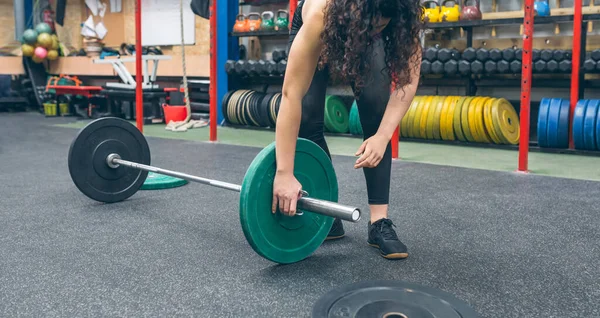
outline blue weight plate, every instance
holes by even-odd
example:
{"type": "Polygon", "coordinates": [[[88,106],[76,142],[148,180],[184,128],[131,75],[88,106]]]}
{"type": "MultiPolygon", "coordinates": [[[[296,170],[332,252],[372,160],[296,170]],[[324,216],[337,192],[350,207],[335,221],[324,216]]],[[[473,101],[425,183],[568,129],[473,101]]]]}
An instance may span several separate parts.
{"type": "Polygon", "coordinates": [[[574,145],[576,149],[583,149],[585,148],[583,136],[583,130],[584,118],[585,110],[589,101],[587,100],[580,100],[577,104],[575,110],[573,118],[573,133],[572,131],[573,137],[574,145]]]}
{"type": "Polygon", "coordinates": [[[558,131],[557,134],[558,136],[556,148],[569,148],[569,120],[570,104],[570,100],[566,99],[562,99],[560,110],[558,131]]]}
{"type": "Polygon", "coordinates": [[[537,131],[538,145],[541,147],[548,147],[547,130],[548,112],[551,99],[545,98],[541,100],[539,108],[538,121],[537,131]]]}
{"type": "Polygon", "coordinates": [[[585,149],[590,150],[596,150],[596,121],[598,110],[600,104],[600,100],[589,100],[588,104],[586,108],[584,116],[583,133],[583,138],[585,149]]]}
{"type": "Polygon", "coordinates": [[[560,111],[562,100],[557,98],[552,98],[549,107],[548,116],[547,133],[548,143],[548,147],[553,148],[558,148],[559,139],[558,134],[560,118],[560,111]]]}

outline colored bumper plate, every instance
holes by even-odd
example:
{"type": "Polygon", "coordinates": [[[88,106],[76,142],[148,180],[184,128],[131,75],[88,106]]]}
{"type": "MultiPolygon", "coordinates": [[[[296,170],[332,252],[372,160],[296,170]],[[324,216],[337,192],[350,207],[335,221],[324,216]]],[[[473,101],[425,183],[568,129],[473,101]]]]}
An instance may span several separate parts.
{"type": "Polygon", "coordinates": [[[551,99],[545,98],[541,100],[539,108],[538,121],[537,131],[538,145],[541,147],[549,147],[548,142],[547,135],[548,113],[550,107],[551,99]]]}
{"type": "Polygon", "coordinates": [[[584,144],[586,150],[597,150],[596,141],[596,123],[598,111],[600,100],[590,100],[587,105],[584,117],[583,134],[584,144]]]}
{"type": "MultiPolygon", "coordinates": [[[[276,263],[292,263],[300,261],[311,255],[324,241],[333,223],[333,218],[306,211],[301,215],[290,217],[286,216],[279,212],[271,213],[273,181],[276,169],[275,150],[275,144],[272,143],[261,151],[251,163],[244,178],[240,195],[240,220],[244,234],[253,249],[260,255],[276,263]]],[[[338,189],[336,176],[332,163],[324,151],[317,144],[305,139],[298,139],[295,156],[294,172],[295,176],[302,185],[303,190],[307,191],[314,198],[337,202],[338,198],[338,189]]]]}
{"type": "Polygon", "coordinates": [[[453,129],[457,139],[460,141],[466,141],[465,135],[464,135],[461,122],[461,118],[463,106],[465,103],[470,97],[461,97],[456,104],[454,111],[452,115],[453,117],[452,121],[453,125],[453,129]]]}
{"type": "Polygon", "coordinates": [[[151,190],[166,189],[178,187],[182,186],[188,183],[188,181],[183,179],[173,177],[154,173],[150,172],[147,177],[140,189],[143,190],[151,190]]]}
{"type": "Polygon", "coordinates": [[[574,145],[576,149],[585,149],[583,134],[583,130],[585,113],[589,100],[580,100],[576,105],[573,118],[573,130],[572,132],[574,145]]]}
{"type": "Polygon", "coordinates": [[[348,111],[342,100],[335,96],[331,95],[326,97],[325,112],[325,127],[328,131],[338,133],[348,133],[349,121],[348,111]]]}
{"type": "Polygon", "coordinates": [[[492,118],[496,135],[505,143],[514,145],[518,144],[520,135],[519,126],[519,118],[513,106],[505,98],[501,98],[494,101],[491,106],[492,118]]]}
{"type": "MultiPolygon", "coordinates": [[[[552,99],[550,103],[548,114],[548,127],[547,125],[548,133],[548,141],[549,147],[554,148],[561,148],[561,145],[564,144],[565,140],[563,140],[564,134],[560,134],[558,130],[564,129],[564,125],[562,113],[562,99],[552,99]]],[[[568,134],[566,142],[568,143],[568,134]]],[[[566,123],[568,126],[568,121],[566,123]]]]}

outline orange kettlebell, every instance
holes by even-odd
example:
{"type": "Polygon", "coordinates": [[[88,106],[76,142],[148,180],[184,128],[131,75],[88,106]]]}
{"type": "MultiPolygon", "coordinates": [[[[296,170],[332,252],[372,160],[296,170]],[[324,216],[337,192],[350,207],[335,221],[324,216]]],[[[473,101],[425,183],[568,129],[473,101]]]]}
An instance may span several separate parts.
{"type": "Polygon", "coordinates": [[[247,17],[243,14],[238,14],[236,17],[236,23],[234,24],[233,31],[236,32],[248,32],[248,21],[247,17]]]}
{"type": "Polygon", "coordinates": [[[256,12],[253,12],[248,14],[247,30],[251,32],[257,31],[261,29],[262,20],[260,14],[256,12]]]}

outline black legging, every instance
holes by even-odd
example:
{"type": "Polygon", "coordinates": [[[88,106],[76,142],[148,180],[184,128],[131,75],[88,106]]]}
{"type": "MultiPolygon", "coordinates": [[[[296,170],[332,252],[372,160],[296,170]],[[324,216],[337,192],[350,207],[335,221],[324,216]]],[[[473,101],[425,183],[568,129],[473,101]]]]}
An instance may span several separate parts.
{"type": "MultiPolygon", "coordinates": [[[[391,81],[386,72],[382,71],[385,66],[384,58],[385,54],[383,41],[380,36],[375,36],[370,47],[370,52],[366,58],[370,59],[371,76],[366,77],[370,79],[362,89],[357,101],[358,110],[365,140],[374,135],[377,131],[384,114],[390,95],[390,87],[391,81]]],[[[302,101],[302,118],[299,133],[299,137],[308,139],[316,143],[331,157],[324,135],[324,111],[327,85],[329,78],[329,73],[327,69],[315,71],[309,90],[302,101]]],[[[367,186],[368,202],[375,205],[388,204],[389,198],[391,163],[391,143],[388,143],[384,156],[376,168],[363,168],[367,186]]],[[[301,14],[303,1],[301,2],[296,11],[294,18],[290,40],[291,43],[301,24],[301,14]]]]}

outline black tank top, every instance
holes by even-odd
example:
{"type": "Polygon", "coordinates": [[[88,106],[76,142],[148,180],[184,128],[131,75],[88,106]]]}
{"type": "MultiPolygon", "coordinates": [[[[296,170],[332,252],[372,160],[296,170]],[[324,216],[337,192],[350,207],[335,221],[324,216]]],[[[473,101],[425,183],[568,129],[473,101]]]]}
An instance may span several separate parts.
{"type": "Polygon", "coordinates": [[[289,34],[288,47],[288,53],[291,46],[296,36],[303,24],[302,15],[302,10],[304,2],[304,0],[300,1],[299,1],[293,17],[291,26],[289,34]]]}

